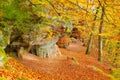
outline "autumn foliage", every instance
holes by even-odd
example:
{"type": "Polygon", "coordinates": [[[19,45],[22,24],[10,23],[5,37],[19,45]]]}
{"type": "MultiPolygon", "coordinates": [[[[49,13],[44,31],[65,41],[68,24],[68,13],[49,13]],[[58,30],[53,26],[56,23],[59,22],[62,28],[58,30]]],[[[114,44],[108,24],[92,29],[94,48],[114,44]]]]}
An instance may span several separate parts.
{"type": "MultiPolygon", "coordinates": [[[[111,66],[116,68],[120,68],[120,13],[120,7],[119,0],[0,0],[0,59],[2,64],[6,62],[7,61],[7,57],[5,52],[9,53],[10,51],[14,51],[13,52],[18,51],[21,47],[25,47],[23,48],[30,53],[33,51],[35,55],[37,51],[38,48],[38,53],[40,50],[44,53],[46,52],[41,50],[45,47],[44,46],[53,38],[57,36],[56,43],[53,45],[58,44],[58,46],[63,48],[67,48],[74,38],[75,40],[79,39],[82,43],[83,44],[85,44],[86,50],[87,51],[84,51],[87,55],[92,54],[92,50],[93,52],[94,50],[97,55],[100,62],[108,61],[111,65],[111,66]],[[19,43],[19,45],[17,44],[13,44],[15,43],[19,43]],[[41,49],[41,44],[43,47],[41,49]]],[[[2,72],[5,74],[8,72],[3,70],[2,72]]],[[[9,73],[14,75],[16,73],[12,72],[14,73],[9,73]]],[[[18,74],[15,75],[19,76],[21,78],[18,74]]],[[[17,56],[17,52],[16,53],[17,56]]]]}

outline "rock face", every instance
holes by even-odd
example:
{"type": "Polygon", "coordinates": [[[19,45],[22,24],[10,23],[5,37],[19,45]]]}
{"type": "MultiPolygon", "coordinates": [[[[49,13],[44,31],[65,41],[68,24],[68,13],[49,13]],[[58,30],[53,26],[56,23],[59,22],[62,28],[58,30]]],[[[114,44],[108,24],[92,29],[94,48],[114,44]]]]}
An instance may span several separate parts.
{"type": "Polygon", "coordinates": [[[58,37],[54,37],[50,40],[48,40],[45,44],[39,45],[36,47],[36,54],[41,57],[43,58],[47,58],[54,57],[61,54],[61,52],[59,50],[58,46],[56,44],[58,40],[58,37]]]}
{"type": "Polygon", "coordinates": [[[13,51],[17,52],[18,58],[19,56],[22,60],[24,54],[23,53],[26,53],[27,52],[23,52],[24,51],[21,52],[21,51],[21,47],[23,47],[25,51],[27,51],[28,54],[29,53],[36,54],[38,56],[42,58],[49,58],[54,57],[61,54],[61,52],[59,50],[58,46],[55,44],[58,42],[59,36],[55,36],[50,39],[44,39],[37,41],[38,40],[34,41],[35,42],[31,45],[28,45],[28,44],[33,42],[28,41],[28,43],[24,42],[23,43],[18,41],[19,42],[14,42],[7,48],[10,50],[7,50],[8,52],[13,51]],[[22,53],[22,54],[19,54],[20,52],[22,53]],[[29,49],[31,50],[28,50],[29,49]]]}
{"type": "MultiPolygon", "coordinates": [[[[59,48],[57,47],[56,42],[57,44],[59,37],[59,33],[58,35],[54,35],[48,31],[49,32],[44,32],[44,30],[41,30],[41,33],[38,32],[35,36],[35,34],[33,35],[32,33],[26,34],[20,36],[19,40],[14,41],[10,44],[11,45],[7,47],[10,49],[11,51],[10,47],[11,47],[16,50],[11,50],[13,51],[17,52],[18,54],[20,49],[22,46],[28,53],[32,53],[37,55],[38,56],[42,57],[43,58],[47,58],[54,57],[60,54],[59,48]]],[[[9,50],[8,51],[9,53],[9,50]]]]}

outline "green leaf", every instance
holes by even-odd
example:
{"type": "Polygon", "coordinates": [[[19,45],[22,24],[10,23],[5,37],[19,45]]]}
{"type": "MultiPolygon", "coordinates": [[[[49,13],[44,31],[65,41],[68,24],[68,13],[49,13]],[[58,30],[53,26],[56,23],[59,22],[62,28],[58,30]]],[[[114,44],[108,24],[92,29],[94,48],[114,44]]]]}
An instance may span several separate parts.
{"type": "Polygon", "coordinates": [[[3,66],[6,62],[8,59],[4,50],[0,45],[0,66],[3,66]]]}
{"type": "Polygon", "coordinates": [[[22,78],[17,78],[17,80],[26,80],[28,79],[22,78]]]}
{"type": "Polygon", "coordinates": [[[5,57],[6,55],[6,54],[3,48],[0,46],[0,56],[1,56],[5,57]]]}
{"type": "Polygon", "coordinates": [[[1,76],[0,80],[8,80],[6,78],[2,77],[1,76]]]}

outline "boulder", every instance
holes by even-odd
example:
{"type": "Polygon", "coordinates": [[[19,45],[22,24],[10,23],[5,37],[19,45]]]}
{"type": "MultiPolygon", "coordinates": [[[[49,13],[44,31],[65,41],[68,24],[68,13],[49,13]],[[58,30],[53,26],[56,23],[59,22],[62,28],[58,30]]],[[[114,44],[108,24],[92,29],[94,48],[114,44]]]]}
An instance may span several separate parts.
{"type": "Polygon", "coordinates": [[[46,43],[42,45],[38,45],[36,48],[36,54],[41,57],[43,58],[47,58],[54,57],[61,54],[61,52],[59,50],[58,46],[56,44],[58,40],[58,37],[53,37],[52,39],[47,41],[46,43]]]}

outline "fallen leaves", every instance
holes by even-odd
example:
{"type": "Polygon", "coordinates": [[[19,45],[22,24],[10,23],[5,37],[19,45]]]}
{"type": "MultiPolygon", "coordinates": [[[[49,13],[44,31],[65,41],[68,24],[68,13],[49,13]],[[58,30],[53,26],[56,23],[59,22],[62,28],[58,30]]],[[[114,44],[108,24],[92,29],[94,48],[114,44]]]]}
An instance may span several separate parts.
{"type": "Polygon", "coordinates": [[[0,69],[0,76],[1,78],[5,78],[7,80],[39,80],[40,78],[40,77],[39,73],[35,72],[34,72],[31,70],[25,67],[21,64],[15,60],[14,59],[10,59],[5,65],[5,67],[1,68],[0,69]]]}
{"type": "MultiPolygon", "coordinates": [[[[88,56],[83,53],[78,53],[64,49],[60,49],[62,54],[61,56],[57,56],[56,58],[49,58],[43,59],[39,58],[39,60],[26,60],[21,61],[21,63],[16,60],[12,59],[8,60],[8,61],[3,68],[0,68],[0,79],[5,80],[111,80],[109,76],[106,75],[108,70],[107,67],[100,63],[92,57],[88,56]],[[100,70],[104,71],[104,74],[100,72],[102,71],[100,70]],[[80,64],[75,64],[75,62],[79,63],[80,64]],[[91,66],[95,66],[95,67],[91,67],[91,66]],[[96,66],[97,68],[97,70],[96,70],[96,66]],[[28,67],[25,67],[26,66],[28,67]]],[[[79,46],[77,49],[75,46],[75,50],[79,49],[79,46]]],[[[77,44],[78,46],[78,43],[74,43],[77,44]]],[[[83,49],[82,46],[81,49],[83,49]]]]}

